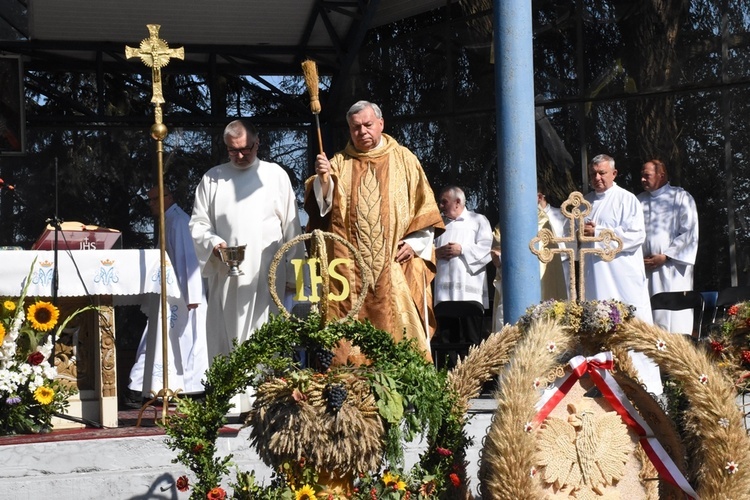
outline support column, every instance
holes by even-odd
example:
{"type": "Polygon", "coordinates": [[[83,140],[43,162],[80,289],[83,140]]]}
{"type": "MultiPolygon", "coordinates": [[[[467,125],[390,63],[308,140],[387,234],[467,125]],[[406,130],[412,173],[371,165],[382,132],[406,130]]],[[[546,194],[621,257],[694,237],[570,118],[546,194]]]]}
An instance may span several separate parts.
{"type": "Polygon", "coordinates": [[[540,301],[540,279],[539,262],[529,249],[529,242],[537,234],[536,167],[534,113],[534,93],[531,3],[527,0],[493,0],[496,114],[500,227],[502,238],[502,266],[504,319],[506,323],[515,323],[524,313],[526,308],[540,301]]]}

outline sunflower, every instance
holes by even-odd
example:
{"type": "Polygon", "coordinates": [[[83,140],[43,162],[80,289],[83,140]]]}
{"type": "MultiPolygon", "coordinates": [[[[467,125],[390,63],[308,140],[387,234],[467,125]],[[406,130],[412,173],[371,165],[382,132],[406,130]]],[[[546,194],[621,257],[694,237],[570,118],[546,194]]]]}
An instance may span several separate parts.
{"type": "Polygon", "coordinates": [[[34,392],[34,397],[36,401],[43,405],[47,405],[53,402],[55,394],[55,392],[52,388],[44,386],[39,386],[34,392]]]}
{"type": "Polygon", "coordinates": [[[3,308],[8,311],[11,312],[15,310],[16,309],[16,305],[13,301],[7,300],[6,299],[3,303],[3,308]]]}
{"type": "Polygon", "coordinates": [[[4,341],[5,335],[6,335],[6,331],[5,327],[1,322],[0,324],[0,344],[1,346],[4,341]]]}
{"type": "Polygon", "coordinates": [[[406,489],[406,483],[400,479],[398,475],[391,474],[390,472],[386,472],[383,476],[382,480],[386,487],[389,487],[393,489],[398,491],[402,491],[406,489]]]}
{"type": "Polygon", "coordinates": [[[295,500],[313,500],[316,498],[314,489],[306,483],[303,487],[295,491],[295,500]]]}
{"type": "Polygon", "coordinates": [[[57,323],[59,315],[59,310],[53,304],[43,301],[30,305],[27,311],[27,315],[34,329],[42,332],[51,330],[57,323]]]}

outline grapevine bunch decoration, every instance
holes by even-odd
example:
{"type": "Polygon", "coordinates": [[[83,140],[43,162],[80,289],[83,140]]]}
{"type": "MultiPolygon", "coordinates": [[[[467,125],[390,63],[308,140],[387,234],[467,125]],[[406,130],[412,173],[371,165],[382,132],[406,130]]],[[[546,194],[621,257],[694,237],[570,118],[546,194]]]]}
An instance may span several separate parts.
{"type": "Polygon", "coordinates": [[[327,399],[327,410],[334,413],[338,412],[341,408],[346,400],[348,392],[344,384],[338,383],[330,383],[325,386],[324,394],[327,399]]]}

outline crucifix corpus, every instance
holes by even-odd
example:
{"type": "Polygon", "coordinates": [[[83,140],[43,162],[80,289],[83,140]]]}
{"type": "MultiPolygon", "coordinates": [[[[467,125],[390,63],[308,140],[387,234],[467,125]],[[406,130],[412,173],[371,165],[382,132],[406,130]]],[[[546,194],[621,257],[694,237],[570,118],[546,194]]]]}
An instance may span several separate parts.
{"type": "Polygon", "coordinates": [[[570,236],[556,236],[547,228],[542,228],[529,244],[530,250],[544,263],[549,263],[553,258],[555,254],[568,254],[568,260],[570,281],[569,286],[569,297],[571,301],[577,301],[579,296],[583,301],[585,297],[584,277],[585,273],[585,254],[595,254],[605,261],[612,261],[623,248],[623,241],[610,229],[601,229],[598,236],[584,236],[584,223],[591,210],[591,204],[585,199],[581,193],[576,191],[571,194],[561,207],[561,212],[567,220],[568,229],[566,233],[570,236]],[[575,265],[576,257],[574,249],[568,246],[560,248],[560,243],[571,243],[576,240],[580,243],[601,243],[600,247],[579,248],[579,270],[578,277],[576,280],[575,265]],[[578,295],[576,291],[576,283],[578,283],[578,295]]]}
{"type": "Polygon", "coordinates": [[[142,41],[138,49],[126,46],[125,53],[127,58],[139,57],[146,66],[152,68],[152,82],[153,92],[151,101],[154,105],[155,121],[150,130],[151,137],[157,141],[157,150],[159,205],[159,237],[161,265],[160,269],[161,293],[161,320],[163,383],[163,389],[156,393],[151,393],[151,399],[141,408],[136,426],[140,426],[141,417],[146,407],[154,403],[161,397],[163,405],[162,421],[166,422],[169,400],[178,394],[181,390],[172,391],[169,387],[168,378],[169,361],[168,356],[169,341],[168,337],[167,292],[166,282],[167,276],[163,168],[163,141],[167,134],[167,128],[162,121],[162,110],[161,105],[165,102],[162,91],[161,68],[166,66],[172,58],[184,59],[184,48],[170,49],[165,41],[159,38],[160,25],[151,24],[147,25],[150,36],[142,41]]]}
{"type": "Polygon", "coordinates": [[[166,41],[159,38],[159,33],[160,25],[150,24],[147,27],[150,34],[149,38],[142,40],[138,49],[126,46],[125,50],[126,58],[140,57],[145,66],[152,68],[152,81],[153,93],[151,101],[155,106],[156,119],[155,123],[162,124],[161,104],[165,103],[162,91],[161,68],[166,66],[172,58],[184,60],[184,48],[170,49],[166,41]]]}

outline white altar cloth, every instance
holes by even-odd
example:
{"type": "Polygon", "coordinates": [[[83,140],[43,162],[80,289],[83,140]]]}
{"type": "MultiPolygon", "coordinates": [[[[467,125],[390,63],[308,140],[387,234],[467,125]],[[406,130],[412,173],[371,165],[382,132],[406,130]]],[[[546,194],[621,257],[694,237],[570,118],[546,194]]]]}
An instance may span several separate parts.
{"type": "MultiPolygon", "coordinates": [[[[113,249],[109,250],[86,250],[58,251],[58,297],[106,296],[111,294],[115,305],[127,305],[141,303],[143,295],[151,293],[160,294],[161,290],[160,277],[160,251],[156,249],[142,249],[124,250],[113,249]]],[[[18,297],[34,260],[36,258],[27,297],[53,297],[54,251],[19,251],[9,250],[0,252],[0,296],[18,297]]],[[[180,291],[167,255],[167,296],[176,298],[180,296],[180,291]]]]}
{"type": "MultiPolygon", "coordinates": [[[[117,375],[113,305],[145,305],[154,311],[159,311],[161,287],[161,262],[159,249],[139,249],[127,250],[111,249],[107,250],[58,250],[58,265],[59,271],[57,296],[62,300],[76,301],[77,307],[92,304],[101,308],[93,320],[96,331],[92,337],[73,335],[77,369],[66,368],[71,379],[78,380],[79,394],[70,400],[68,414],[99,422],[106,427],[117,427],[117,375]],[[81,370],[81,357],[84,353],[80,348],[92,355],[94,365],[91,373],[81,370]]],[[[33,264],[27,296],[49,299],[53,294],[54,251],[39,251],[1,250],[0,255],[0,297],[19,297],[33,264]]],[[[169,299],[180,297],[180,290],[167,255],[166,257],[167,295],[169,299]]],[[[55,427],[70,426],[65,422],[52,421],[55,427]]]]}

